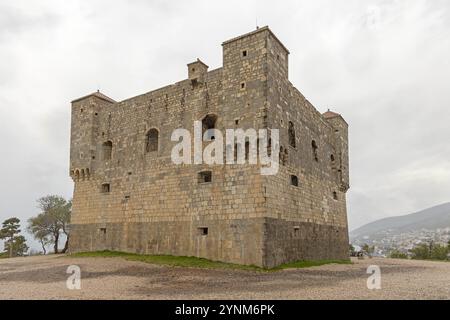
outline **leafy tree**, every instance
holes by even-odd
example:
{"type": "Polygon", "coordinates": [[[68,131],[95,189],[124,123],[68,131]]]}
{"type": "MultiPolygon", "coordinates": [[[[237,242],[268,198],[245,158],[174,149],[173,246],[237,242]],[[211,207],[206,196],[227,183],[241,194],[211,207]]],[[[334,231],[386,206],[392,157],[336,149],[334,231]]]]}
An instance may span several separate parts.
{"type": "Polygon", "coordinates": [[[445,260],[448,258],[448,254],[450,251],[450,247],[448,246],[437,244],[433,244],[435,243],[431,242],[428,244],[422,244],[418,246],[417,246],[411,250],[414,259],[420,259],[427,260],[425,259],[441,260],[445,260]]]}
{"type": "Polygon", "coordinates": [[[349,244],[350,257],[351,256],[355,256],[356,252],[355,247],[351,244],[349,244]]]}
{"type": "Polygon", "coordinates": [[[2,229],[0,229],[0,239],[6,239],[4,244],[5,252],[9,252],[9,257],[18,256],[16,255],[22,256],[28,249],[25,238],[17,235],[21,232],[20,227],[20,221],[17,217],[13,217],[4,221],[2,225],[2,229]]]}
{"type": "Polygon", "coordinates": [[[50,231],[52,223],[49,215],[42,213],[37,216],[30,218],[28,221],[28,225],[27,229],[30,234],[32,234],[35,239],[41,244],[43,250],[44,256],[47,252],[46,247],[55,241],[54,240],[50,231]]]}
{"type": "MultiPolygon", "coordinates": [[[[54,195],[49,195],[38,199],[38,207],[42,210],[41,214],[36,217],[37,221],[31,221],[35,224],[39,222],[39,237],[43,237],[45,235],[53,241],[54,245],[54,252],[59,253],[58,245],[61,233],[64,233],[67,237],[64,252],[67,250],[69,237],[68,226],[70,222],[71,209],[72,201],[66,201],[63,197],[54,195]]],[[[28,227],[33,228],[32,223],[28,227]]]]}
{"type": "Polygon", "coordinates": [[[447,255],[449,251],[447,246],[439,245],[434,245],[431,251],[430,255],[431,259],[440,260],[445,260],[447,259],[447,255]]]}
{"type": "Polygon", "coordinates": [[[12,241],[6,241],[5,244],[5,251],[9,251],[10,253],[10,257],[13,256],[23,256],[27,252],[29,248],[26,244],[26,240],[24,236],[20,235],[19,236],[15,236],[12,241]],[[11,254],[12,251],[12,256],[11,254]]]}
{"type": "Polygon", "coordinates": [[[64,209],[60,218],[61,228],[66,237],[66,240],[65,245],[62,252],[63,253],[67,252],[69,243],[69,229],[68,227],[70,223],[71,213],[72,204],[72,200],[68,200],[70,201],[67,201],[65,211],[64,209]]]}
{"type": "Polygon", "coordinates": [[[369,246],[368,244],[364,244],[362,248],[369,256],[370,257],[371,257],[375,250],[375,247],[373,246],[369,246]]]}
{"type": "Polygon", "coordinates": [[[389,255],[390,258],[403,259],[407,259],[408,257],[408,255],[407,254],[395,249],[391,251],[389,255]]]}
{"type": "Polygon", "coordinates": [[[413,260],[414,259],[421,259],[423,260],[430,259],[431,254],[430,253],[430,245],[428,244],[421,244],[415,247],[411,250],[413,260]]]}

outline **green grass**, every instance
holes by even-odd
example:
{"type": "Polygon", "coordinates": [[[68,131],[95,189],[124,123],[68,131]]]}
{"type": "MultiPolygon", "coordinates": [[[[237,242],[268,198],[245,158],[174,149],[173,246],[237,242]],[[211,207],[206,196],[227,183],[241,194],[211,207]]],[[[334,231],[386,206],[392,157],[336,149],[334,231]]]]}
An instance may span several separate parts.
{"type": "Polygon", "coordinates": [[[310,261],[301,261],[292,263],[284,264],[274,268],[268,269],[259,267],[252,265],[244,265],[214,261],[202,258],[181,256],[161,255],[143,255],[139,254],[113,251],[98,251],[94,252],[82,252],[69,255],[72,257],[120,257],[127,260],[144,262],[154,264],[178,267],[203,268],[212,269],[227,269],[253,271],[276,271],[291,268],[304,268],[323,265],[326,264],[351,264],[350,260],[332,260],[310,261]]]}
{"type": "Polygon", "coordinates": [[[5,252],[1,252],[3,253],[0,253],[0,259],[4,258],[8,258],[9,256],[9,254],[5,252]]]}

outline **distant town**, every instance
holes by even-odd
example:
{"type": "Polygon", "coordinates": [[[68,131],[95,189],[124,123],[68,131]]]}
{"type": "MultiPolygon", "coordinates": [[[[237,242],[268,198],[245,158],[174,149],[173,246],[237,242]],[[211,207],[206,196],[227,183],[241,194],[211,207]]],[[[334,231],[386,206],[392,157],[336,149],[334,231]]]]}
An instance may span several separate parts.
{"type": "Polygon", "coordinates": [[[368,236],[363,236],[357,239],[352,240],[352,244],[358,251],[358,247],[363,248],[365,244],[371,246],[374,248],[372,256],[387,257],[393,252],[399,252],[408,255],[410,255],[413,249],[423,244],[430,245],[439,245],[446,246],[450,240],[450,227],[440,228],[433,230],[424,229],[398,233],[398,231],[394,229],[389,229],[378,233],[375,237],[371,238],[368,236]]]}

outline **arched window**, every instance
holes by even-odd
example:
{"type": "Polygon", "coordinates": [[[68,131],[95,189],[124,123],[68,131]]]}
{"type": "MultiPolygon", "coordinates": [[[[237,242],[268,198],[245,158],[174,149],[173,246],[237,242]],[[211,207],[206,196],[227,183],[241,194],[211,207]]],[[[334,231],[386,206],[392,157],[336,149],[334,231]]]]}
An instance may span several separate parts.
{"type": "Polygon", "coordinates": [[[333,154],[331,154],[330,157],[331,162],[334,162],[335,160],[335,158],[333,154]]]}
{"type": "Polygon", "coordinates": [[[279,156],[279,160],[280,164],[284,165],[284,150],[283,146],[280,146],[279,156]]]}
{"type": "Polygon", "coordinates": [[[242,151],[241,150],[242,147],[240,143],[235,143],[234,148],[234,162],[237,162],[238,158],[238,153],[239,155],[242,151]]]}
{"type": "Polygon", "coordinates": [[[80,173],[79,170],[76,170],[75,173],[75,180],[77,180],[78,181],[80,177],[80,173]]]}
{"type": "Polygon", "coordinates": [[[333,198],[334,200],[338,200],[338,195],[336,191],[334,191],[333,194],[333,198]]]}
{"type": "Polygon", "coordinates": [[[288,161],[288,150],[282,146],[280,146],[279,159],[281,165],[286,165],[288,161]]]}
{"type": "Polygon", "coordinates": [[[313,157],[315,161],[316,161],[320,160],[318,159],[318,155],[317,151],[318,147],[316,141],[314,140],[312,140],[312,145],[313,157]]]}
{"type": "Polygon", "coordinates": [[[246,141],[245,144],[245,160],[248,161],[249,159],[250,146],[250,142],[248,141],[246,141]]]}
{"type": "Polygon", "coordinates": [[[159,133],[157,129],[153,128],[149,130],[146,137],[146,152],[153,152],[158,151],[159,141],[159,133]]]}
{"type": "Polygon", "coordinates": [[[111,141],[106,141],[102,146],[103,160],[110,160],[112,157],[112,149],[113,145],[111,141]]]}
{"type": "Polygon", "coordinates": [[[296,141],[295,130],[293,122],[289,121],[288,129],[289,143],[291,147],[295,148],[296,146],[296,141]]]}
{"type": "MultiPolygon", "coordinates": [[[[213,114],[208,114],[210,115],[205,116],[202,121],[202,134],[203,136],[205,132],[210,129],[214,129],[216,128],[217,116],[213,114]]],[[[206,138],[209,140],[214,140],[215,136],[211,134],[206,138]]]]}

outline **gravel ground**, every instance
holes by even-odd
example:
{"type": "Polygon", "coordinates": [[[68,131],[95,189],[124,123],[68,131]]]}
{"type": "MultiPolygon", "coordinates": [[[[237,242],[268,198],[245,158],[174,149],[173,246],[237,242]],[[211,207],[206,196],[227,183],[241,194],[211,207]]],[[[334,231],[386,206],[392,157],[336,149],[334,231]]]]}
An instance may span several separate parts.
{"type": "Polygon", "coordinates": [[[328,265],[303,269],[293,269],[274,272],[255,272],[235,270],[213,270],[160,266],[141,262],[127,261],[121,258],[75,258],[64,256],[39,256],[23,258],[0,259],[0,299],[450,299],[450,262],[418,261],[374,258],[362,260],[353,260],[353,265],[328,265]],[[65,282],[69,276],[66,272],[69,265],[78,265],[81,269],[81,290],[68,290],[65,282]],[[366,283],[369,276],[366,272],[369,265],[378,265],[381,270],[381,290],[368,290],[366,283]]]}

